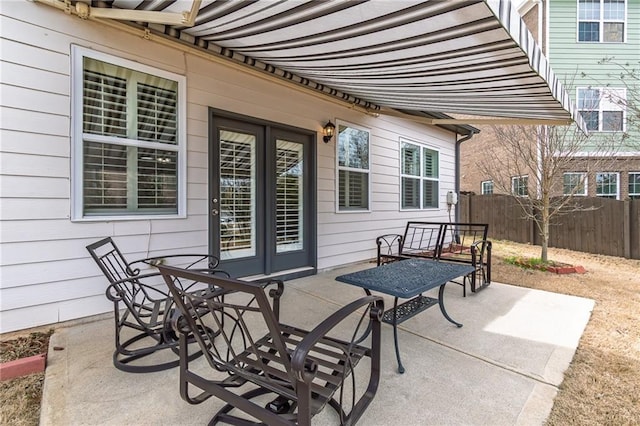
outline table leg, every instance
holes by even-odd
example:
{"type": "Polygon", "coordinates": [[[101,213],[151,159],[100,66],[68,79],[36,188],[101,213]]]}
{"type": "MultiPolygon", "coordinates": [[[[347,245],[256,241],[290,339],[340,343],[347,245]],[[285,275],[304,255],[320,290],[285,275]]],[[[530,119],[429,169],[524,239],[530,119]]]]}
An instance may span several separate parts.
{"type": "Polygon", "coordinates": [[[396,356],[398,364],[398,372],[402,375],[405,371],[401,361],[399,349],[398,335],[397,322],[397,308],[398,298],[396,297],[394,298],[393,319],[393,324],[394,340],[396,356]]]}
{"type": "Polygon", "coordinates": [[[454,324],[458,327],[462,327],[464,325],[462,324],[457,322],[452,319],[448,314],[444,306],[444,300],[443,300],[446,283],[445,283],[440,286],[439,290],[438,301],[440,309],[444,317],[449,321],[454,324]]]}

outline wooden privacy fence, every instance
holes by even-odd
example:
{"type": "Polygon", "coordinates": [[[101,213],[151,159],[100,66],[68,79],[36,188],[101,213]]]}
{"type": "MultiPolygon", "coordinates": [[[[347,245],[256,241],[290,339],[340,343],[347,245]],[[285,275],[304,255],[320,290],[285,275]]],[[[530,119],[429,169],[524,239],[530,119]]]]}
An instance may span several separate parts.
{"type": "MultiPolygon", "coordinates": [[[[622,201],[591,197],[589,198],[576,198],[576,203],[580,206],[580,210],[568,212],[552,219],[549,234],[549,246],[591,253],[638,259],[640,259],[640,200],[628,200],[622,201]]],[[[535,222],[526,216],[520,204],[510,195],[461,195],[459,200],[460,218],[461,222],[489,223],[489,238],[541,245],[541,239],[535,222]]]]}

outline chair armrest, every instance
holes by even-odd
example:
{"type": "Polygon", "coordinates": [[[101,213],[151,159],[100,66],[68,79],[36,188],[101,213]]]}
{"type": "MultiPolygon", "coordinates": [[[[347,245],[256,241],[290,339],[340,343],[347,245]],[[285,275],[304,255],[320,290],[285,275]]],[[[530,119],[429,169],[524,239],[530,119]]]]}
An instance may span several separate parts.
{"type": "MultiPolygon", "coordinates": [[[[384,311],[384,303],[382,297],[378,296],[365,296],[348,304],[332,314],[307,334],[297,346],[292,354],[291,361],[292,368],[297,379],[308,383],[312,381],[315,375],[316,368],[311,364],[306,361],[309,353],[314,346],[321,340],[333,329],[345,319],[360,308],[371,304],[369,319],[373,324],[372,330],[373,334],[372,346],[379,346],[371,349],[379,352],[380,336],[380,326],[382,315],[384,311]]],[[[354,334],[354,341],[358,340],[354,334]]]]}
{"type": "Polygon", "coordinates": [[[277,320],[279,321],[280,315],[280,299],[283,294],[284,290],[284,283],[281,279],[266,278],[254,281],[261,284],[266,291],[269,286],[275,285],[275,288],[269,288],[268,294],[272,299],[272,309],[277,320]]]}
{"type": "Polygon", "coordinates": [[[135,260],[135,261],[129,263],[129,266],[139,263],[143,263],[151,266],[155,266],[162,263],[168,259],[192,258],[191,263],[183,269],[189,269],[207,259],[207,265],[208,269],[215,270],[219,264],[219,259],[215,256],[207,254],[170,254],[168,255],[164,255],[135,260]]]}
{"type": "Polygon", "coordinates": [[[127,285],[134,286],[143,291],[145,296],[151,301],[155,302],[159,300],[168,298],[169,294],[153,286],[140,282],[141,279],[153,277],[161,277],[159,272],[132,276],[111,283],[107,288],[105,293],[107,298],[112,301],[122,301],[124,297],[123,288],[127,285]]]}
{"type": "Polygon", "coordinates": [[[341,346],[346,358],[343,365],[344,371],[340,372],[341,379],[340,394],[338,398],[333,400],[338,406],[333,406],[340,414],[340,424],[356,424],[375,396],[380,380],[381,348],[381,320],[384,309],[383,299],[378,296],[367,296],[353,302],[337,311],[321,323],[305,336],[293,352],[291,358],[291,369],[296,381],[296,392],[298,404],[298,425],[310,425],[312,413],[312,384],[320,368],[318,363],[310,355],[316,346],[320,353],[327,341],[332,341],[341,346]],[[367,311],[363,312],[351,337],[350,343],[327,337],[328,332],[357,310],[368,305],[368,321],[364,327],[367,311]],[[355,355],[352,359],[352,349],[365,350],[362,355],[370,357],[370,364],[368,368],[368,383],[362,392],[356,391],[356,381],[353,361],[360,356],[355,355]],[[371,332],[371,348],[363,348],[358,345],[371,332]],[[363,335],[359,337],[361,326],[366,328],[363,335]],[[350,410],[346,410],[344,404],[349,404],[350,410]],[[350,383],[350,389],[345,390],[346,384],[350,383]],[[352,378],[347,382],[346,378],[350,374],[352,378]]]}

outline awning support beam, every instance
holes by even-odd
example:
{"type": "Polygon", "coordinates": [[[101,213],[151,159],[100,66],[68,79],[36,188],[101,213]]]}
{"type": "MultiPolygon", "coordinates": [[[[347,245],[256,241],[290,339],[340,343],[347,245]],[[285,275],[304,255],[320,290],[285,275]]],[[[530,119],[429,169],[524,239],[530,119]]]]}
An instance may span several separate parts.
{"type": "Polygon", "coordinates": [[[180,13],[172,12],[152,11],[120,9],[93,7],[86,3],[79,1],[75,3],[75,10],[71,9],[70,1],[56,0],[36,0],[42,3],[48,4],[69,13],[73,12],[79,17],[83,19],[95,18],[100,19],[109,19],[138,22],[143,22],[168,25],[185,26],[190,27],[194,25],[201,4],[201,0],[192,0],[191,8],[180,13]]]}

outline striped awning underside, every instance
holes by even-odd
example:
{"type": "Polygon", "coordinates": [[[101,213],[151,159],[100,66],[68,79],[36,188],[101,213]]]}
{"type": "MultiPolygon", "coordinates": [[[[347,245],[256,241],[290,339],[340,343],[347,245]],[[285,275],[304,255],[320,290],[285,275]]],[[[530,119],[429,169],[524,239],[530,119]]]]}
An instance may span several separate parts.
{"type": "MultiPolygon", "coordinates": [[[[228,58],[263,70],[343,99],[373,111],[420,111],[534,120],[575,121],[582,129],[586,127],[567,93],[552,71],[548,62],[509,0],[421,1],[388,0],[308,1],[248,1],[202,0],[193,27],[147,23],[149,29],[228,58]]],[[[193,1],[141,0],[116,0],[103,2],[112,8],[177,12],[188,10],[193,1]]]]}

